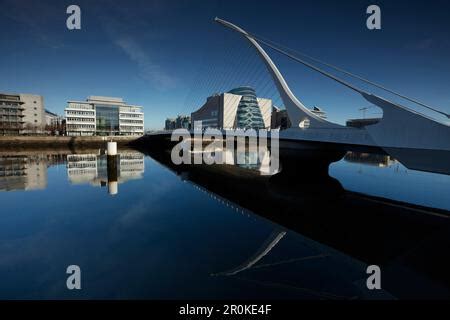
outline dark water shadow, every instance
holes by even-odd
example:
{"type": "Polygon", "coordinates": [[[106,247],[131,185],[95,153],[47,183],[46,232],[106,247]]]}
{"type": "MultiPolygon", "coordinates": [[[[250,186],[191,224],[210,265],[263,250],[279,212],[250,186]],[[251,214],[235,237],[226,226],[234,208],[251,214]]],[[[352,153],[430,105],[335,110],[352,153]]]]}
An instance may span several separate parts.
{"type": "Polygon", "coordinates": [[[294,231],[368,264],[376,264],[382,268],[385,281],[385,288],[399,296],[407,298],[415,298],[450,297],[450,277],[447,271],[450,267],[450,259],[442,259],[450,247],[450,226],[447,212],[405,204],[346,191],[339,181],[329,176],[328,171],[329,164],[342,159],[343,153],[314,154],[307,153],[300,156],[292,154],[289,150],[280,153],[281,172],[273,176],[262,176],[256,171],[229,165],[174,165],[171,160],[169,150],[159,151],[142,148],[140,150],[177,174],[182,179],[200,186],[206,190],[279,225],[284,228],[294,231]]]}

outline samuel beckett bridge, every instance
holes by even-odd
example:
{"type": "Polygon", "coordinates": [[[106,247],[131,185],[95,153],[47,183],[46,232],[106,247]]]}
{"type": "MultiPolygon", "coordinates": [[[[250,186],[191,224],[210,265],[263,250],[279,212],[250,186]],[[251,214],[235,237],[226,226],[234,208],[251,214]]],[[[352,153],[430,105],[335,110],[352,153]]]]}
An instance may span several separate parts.
{"type": "MultiPolygon", "coordinates": [[[[291,124],[290,128],[280,131],[279,136],[281,141],[305,142],[322,142],[348,147],[356,146],[381,148],[386,152],[413,168],[433,171],[433,168],[428,169],[430,158],[434,160],[437,171],[448,171],[441,167],[450,162],[450,128],[449,123],[444,121],[440,122],[426,115],[358,88],[347,82],[286,51],[269,41],[251,34],[231,23],[215,17],[215,21],[239,33],[250,42],[264,62],[276,86],[287,112],[291,124]],[[367,101],[383,110],[383,117],[376,123],[358,128],[345,126],[331,122],[315,114],[302,104],[292,92],[279,70],[259,42],[266,45],[276,51],[358,93],[367,101]],[[442,160],[442,166],[438,163],[442,160]]],[[[382,86],[338,68],[332,68],[370,84],[378,87],[427,109],[442,117],[450,118],[449,114],[445,113],[416,100],[397,93],[382,86]]]]}
{"type": "Polygon", "coordinates": [[[342,69],[300,53],[295,54],[290,50],[271,41],[247,32],[241,28],[225,20],[215,18],[216,22],[236,32],[245,38],[263,62],[273,81],[286,111],[291,124],[289,128],[279,131],[280,148],[336,150],[381,151],[397,159],[410,169],[437,172],[449,174],[450,170],[450,114],[446,113],[417,100],[398,93],[385,87],[342,69]],[[332,80],[358,94],[372,105],[380,108],[383,112],[382,117],[373,121],[354,126],[347,126],[332,122],[309,109],[295,96],[278,68],[261,45],[264,45],[323,76],[332,80]],[[420,107],[426,109],[427,113],[421,112],[409,107],[393,102],[364,90],[312,64],[299,56],[306,57],[318,64],[324,65],[348,76],[385,91],[420,107]]]}

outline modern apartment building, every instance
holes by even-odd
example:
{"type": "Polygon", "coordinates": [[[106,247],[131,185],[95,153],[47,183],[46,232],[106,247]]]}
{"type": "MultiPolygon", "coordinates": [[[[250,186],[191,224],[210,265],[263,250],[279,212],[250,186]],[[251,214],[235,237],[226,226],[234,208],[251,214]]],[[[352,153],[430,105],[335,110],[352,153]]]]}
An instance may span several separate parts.
{"type": "Polygon", "coordinates": [[[140,135],[144,135],[144,114],[141,106],[129,105],[124,102],[122,98],[118,98],[98,96],[89,96],[86,101],[69,101],[65,111],[67,136],[83,136],[102,135],[106,136],[123,135],[127,136],[140,135]]]}
{"type": "Polygon", "coordinates": [[[24,117],[23,113],[24,109],[23,104],[24,104],[20,99],[19,95],[4,94],[0,94],[0,135],[17,135],[22,133],[24,125],[24,117]]]}
{"type": "Polygon", "coordinates": [[[45,114],[44,100],[43,96],[39,95],[31,94],[20,94],[20,99],[23,103],[24,110],[23,112],[24,118],[23,116],[24,123],[25,121],[24,133],[43,133],[45,128],[46,123],[45,114]]]}
{"type": "Polygon", "coordinates": [[[43,96],[31,94],[22,94],[0,93],[0,135],[15,135],[31,133],[43,133],[45,126],[45,113],[43,96]]]}

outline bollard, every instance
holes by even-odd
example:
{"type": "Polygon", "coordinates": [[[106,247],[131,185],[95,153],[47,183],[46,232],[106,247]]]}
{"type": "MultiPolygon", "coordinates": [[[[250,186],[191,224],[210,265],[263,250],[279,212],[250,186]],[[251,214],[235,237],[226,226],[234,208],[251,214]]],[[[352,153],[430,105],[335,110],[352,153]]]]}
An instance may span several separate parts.
{"type": "Polygon", "coordinates": [[[118,193],[118,164],[117,166],[118,160],[118,156],[116,155],[109,155],[108,153],[107,158],[107,170],[108,188],[108,192],[110,195],[114,195],[118,193]]]}
{"type": "Polygon", "coordinates": [[[116,181],[109,181],[108,184],[108,193],[111,195],[116,195],[118,192],[118,182],[116,181]]]}
{"type": "Polygon", "coordinates": [[[107,143],[107,155],[110,156],[116,156],[117,154],[117,142],[110,141],[108,142],[107,143]]]}

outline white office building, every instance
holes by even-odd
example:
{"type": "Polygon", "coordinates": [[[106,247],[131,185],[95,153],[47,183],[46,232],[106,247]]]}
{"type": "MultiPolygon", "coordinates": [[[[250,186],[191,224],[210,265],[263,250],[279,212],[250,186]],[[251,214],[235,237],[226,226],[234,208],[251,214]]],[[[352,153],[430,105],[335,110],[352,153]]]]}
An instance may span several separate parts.
{"type": "Polygon", "coordinates": [[[122,98],[118,98],[97,96],[89,96],[86,101],[69,101],[65,111],[67,136],[87,136],[98,135],[113,136],[117,135],[132,136],[144,135],[144,114],[141,106],[129,105],[124,102],[122,98]]]}

